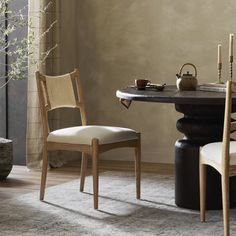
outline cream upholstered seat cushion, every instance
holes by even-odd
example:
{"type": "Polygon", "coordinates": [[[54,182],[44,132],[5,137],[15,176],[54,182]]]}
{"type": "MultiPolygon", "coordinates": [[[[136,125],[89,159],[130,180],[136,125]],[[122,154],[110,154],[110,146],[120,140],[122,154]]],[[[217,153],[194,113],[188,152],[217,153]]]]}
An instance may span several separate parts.
{"type": "Polygon", "coordinates": [[[50,142],[68,143],[71,144],[84,144],[91,145],[92,139],[95,138],[99,139],[99,144],[105,144],[136,139],[138,138],[137,134],[134,130],[126,128],[107,126],[75,126],[77,127],[72,127],[60,129],[50,132],[47,138],[47,141],[50,142]]]}
{"type": "MultiPolygon", "coordinates": [[[[218,164],[221,164],[222,152],[222,142],[217,142],[213,143],[210,143],[202,147],[201,151],[201,155],[205,160],[209,160],[214,162],[218,164]]],[[[231,141],[230,144],[230,165],[236,165],[236,141],[231,141]]]]}

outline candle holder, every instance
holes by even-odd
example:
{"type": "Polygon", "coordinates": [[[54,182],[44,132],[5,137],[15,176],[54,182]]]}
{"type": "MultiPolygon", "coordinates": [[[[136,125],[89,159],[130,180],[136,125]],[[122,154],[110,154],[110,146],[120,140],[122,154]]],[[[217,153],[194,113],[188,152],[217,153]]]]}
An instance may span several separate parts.
{"type": "Polygon", "coordinates": [[[218,68],[217,66],[218,70],[218,82],[217,80],[216,84],[224,84],[224,82],[222,82],[221,78],[222,64],[223,63],[218,63],[218,68]]]}
{"type": "Polygon", "coordinates": [[[230,72],[229,70],[230,74],[230,79],[232,82],[233,76],[233,56],[230,56],[230,72]]]}

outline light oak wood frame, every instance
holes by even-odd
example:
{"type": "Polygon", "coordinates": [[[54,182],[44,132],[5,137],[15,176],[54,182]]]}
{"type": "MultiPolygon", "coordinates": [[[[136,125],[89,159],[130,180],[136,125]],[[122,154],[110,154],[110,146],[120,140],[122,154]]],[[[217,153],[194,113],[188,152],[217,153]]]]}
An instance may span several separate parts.
{"type": "MultiPolygon", "coordinates": [[[[82,152],[81,176],[80,187],[80,191],[83,191],[86,173],[87,164],[87,160],[88,156],[92,157],[93,190],[94,196],[94,209],[98,209],[99,176],[99,172],[98,163],[99,154],[113,149],[126,147],[130,147],[135,149],[135,165],[136,187],[136,198],[140,200],[141,174],[141,142],[140,133],[137,133],[137,139],[133,139],[129,140],[106,144],[99,144],[99,139],[95,138],[91,140],[91,145],[80,144],[60,143],[46,141],[50,131],[48,120],[48,112],[56,108],[51,107],[50,101],[47,89],[46,76],[36,72],[36,76],[38,92],[40,106],[42,118],[43,128],[43,138],[44,142],[43,153],[43,160],[41,180],[40,191],[40,200],[44,199],[45,190],[47,173],[48,165],[48,160],[47,151],[63,150],[76,151],[82,152]]],[[[79,76],[79,70],[75,69],[70,75],[70,79],[75,81],[77,96],[75,96],[76,100],[76,104],[75,108],[81,109],[80,110],[82,125],[87,125],[87,121],[85,109],[84,98],[79,76]]],[[[63,103],[60,107],[66,107],[63,103]]]]}
{"type": "Polygon", "coordinates": [[[200,191],[200,218],[201,222],[205,222],[205,212],[206,190],[206,165],[212,166],[221,174],[222,190],[223,215],[224,227],[224,236],[230,236],[229,217],[229,176],[236,176],[236,165],[230,165],[230,158],[229,154],[230,146],[230,136],[231,132],[236,131],[236,123],[231,121],[232,97],[232,93],[236,91],[236,83],[227,80],[226,91],[225,109],[224,122],[223,139],[222,146],[222,157],[221,164],[207,159],[202,156],[200,151],[199,175],[200,191]]]}

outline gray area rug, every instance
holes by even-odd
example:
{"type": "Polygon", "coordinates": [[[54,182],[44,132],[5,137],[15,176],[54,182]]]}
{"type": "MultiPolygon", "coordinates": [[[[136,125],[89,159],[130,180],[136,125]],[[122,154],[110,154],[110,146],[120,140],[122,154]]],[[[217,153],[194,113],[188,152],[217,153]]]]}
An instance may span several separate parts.
{"type": "MultiPolygon", "coordinates": [[[[223,235],[222,211],[207,211],[207,223],[199,223],[199,212],[182,209],[175,206],[174,201],[174,180],[172,176],[164,176],[152,174],[143,174],[142,181],[142,200],[135,200],[135,186],[134,177],[132,172],[106,172],[101,175],[100,182],[100,188],[99,211],[93,210],[92,187],[92,178],[88,176],[86,180],[85,193],[79,193],[79,180],[73,181],[60,185],[48,188],[46,191],[45,202],[38,201],[38,192],[23,195],[19,197],[0,202],[0,235],[8,236],[15,235],[50,235],[57,236],[66,235],[70,236],[91,235],[97,236],[104,235],[108,235],[129,236],[133,235],[140,236],[158,235],[167,236],[188,236],[195,235],[202,236],[223,235]]],[[[231,210],[231,231],[232,235],[236,235],[236,210],[231,210]]]]}

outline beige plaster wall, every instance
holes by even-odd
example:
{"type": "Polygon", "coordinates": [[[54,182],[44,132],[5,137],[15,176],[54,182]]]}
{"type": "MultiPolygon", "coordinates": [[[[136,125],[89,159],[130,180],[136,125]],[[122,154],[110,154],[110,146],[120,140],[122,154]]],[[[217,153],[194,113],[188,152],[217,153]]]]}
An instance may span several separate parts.
{"type": "MultiPolygon", "coordinates": [[[[84,86],[87,92],[86,96],[88,115],[90,123],[124,126],[133,128],[142,132],[143,156],[143,161],[152,162],[174,162],[174,146],[175,140],[183,136],[175,128],[176,120],[183,115],[176,113],[173,104],[133,103],[128,111],[120,105],[115,95],[117,89],[133,84],[135,78],[148,78],[154,83],[160,83],[175,84],[175,75],[183,63],[192,62],[197,66],[199,82],[214,82],[217,78],[216,62],[217,58],[217,44],[222,42],[223,56],[223,75],[227,79],[228,71],[227,57],[228,53],[228,33],[236,33],[236,1],[208,0],[190,0],[186,1],[180,0],[103,0],[67,0],[63,11],[64,16],[62,36],[67,37],[61,52],[65,59],[62,65],[62,70],[69,70],[78,65],[80,69],[84,86]],[[73,63],[69,60],[73,58],[73,63]]],[[[125,151],[108,153],[105,157],[129,159],[130,153],[125,151]]]]}

